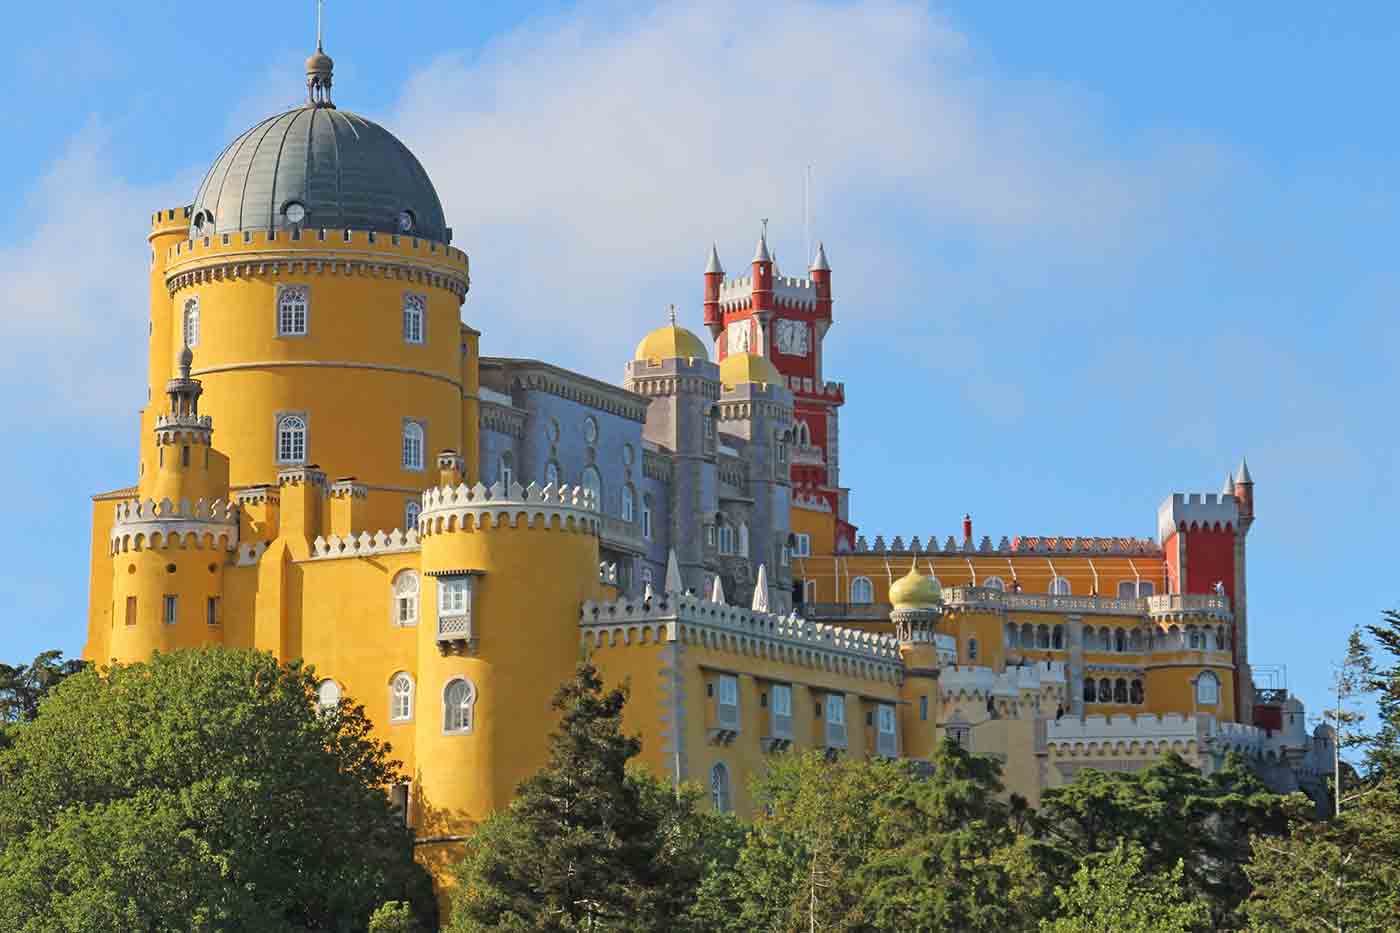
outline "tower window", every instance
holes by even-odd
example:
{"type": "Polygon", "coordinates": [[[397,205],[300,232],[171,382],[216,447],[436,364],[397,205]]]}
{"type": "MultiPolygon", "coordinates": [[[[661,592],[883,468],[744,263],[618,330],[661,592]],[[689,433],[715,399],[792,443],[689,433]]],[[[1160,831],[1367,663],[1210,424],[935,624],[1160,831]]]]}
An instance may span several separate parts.
{"type": "Polygon", "coordinates": [[[305,462],[307,441],[307,422],[303,417],[295,415],[282,416],[278,423],[277,454],[278,462],[284,464],[295,464],[305,462]]]}
{"type": "Polygon", "coordinates": [[[178,609],[178,595],[167,594],[163,596],[162,615],[162,622],[167,625],[173,625],[177,623],[178,609]]]}
{"type": "Polygon", "coordinates": [[[215,596],[207,597],[206,610],[206,620],[208,625],[215,626],[221,624],[221,611],[220,598],[215,596]]]}
{"type": "Polygon", "coordinates": [[[329,711],[337,707],[341,699],[341,688],[333,679],[324,679],[317,686],[317,699],[320,710],[324,712],[329,711]]]}
{"type": "Polygon", "coordinates": [[[646,539],[650,539],[652,535],[652,503],[649,496],[644,496],[641,514],[642,535],[646,539]]]}
{"type": "Polygon", "coordinates": [[[406,722],[411,720],[413,716],[414,683],[411,676],[401,671],[392,678],[390,686],[390,722],[406,722]]]}
{"type": "Polygon", "coordinates": [[[513,469],[513,454],[509,451],[502,453],[498,461],[498,470],[497,477],[503,488],[509,495],[509,489],[514,480],[513,469]]]}
{"type": "Polygon", "coordinates": [[[1220,680],[1213,672],[1205,671],[1199,675],[1196,681],[1196,699],[1198,705],[1207,706],[1214,706],[1219,702],[1220,690],[1220,680]]]}
{"type": "Polygon", "coordinates": [[[601,476],[596,467],[590,465],[583,470],[582,477],[582,486],[592,494],[595,507],[601,508],[602,491],[601,486],[601,476]]]}
{"type": "Polygon", "coordinates": [[[125,622],[126,626],[135,626],[137,621],[137,597],[133,596],[128,596],[126,600],[125,611],[125,622]]]}
{"type": "Polygon", "coordinates": [[[419,610],[419,595],[420,585],[418,575],[409,569],[397,575],[393,584],[394,604],[393,616],[395,625],[404,626],[412,626],[418,624],[419,610]]]}
{"type": "Polygon", "coordinates": [[[1070,595],[1072,591],[1070,583],[1068,579],[1058,576],[1052,578],[1049,589],[1049,595],[1070,595]]]}
{"type": "Polygon", "coordinates": [[[473,727],[473,709],[475,697],[475,690],[471,683],[464,678],[457,678],[450,681],[443,690],[444,708],[443,731],[448,734],[466,734],[471,732],[473,727]]]}
{"type": "Polygon", "coordinates": [[[867,577],[857,577],[851,582],[850,597],[850,603],[863,605],[873,603],[874,599],[873,592],[873,585],[867,577]]]}
{"type": "Polygon", "coordinates": [[[199,319],[200,305],[198,297],[192,297],[186,301],[184,308],[183,331],[184,346],[193,347],[198,346],[200,321],[199,319]]]}
{"type": "Polygon", "coordinates": [[[717,813],[728,813],[731,809],[729,775],[727,767],[724,763],[716,763],[713,767],[711,773],[711,788],[712,804],[717,813]]]}
{"type": "Polygon", "coordinates": [[[403,311],[403,338],[406,343],[415,344],[422,344],[424,340],[424,329],[426,306],[426,295],[409,293],[404,296],[403,311]]]}
{"type": "Polygon", "coordinates": [[[404,524],[405,531],[415,530],[417,528],[419,517],[421,513],[421,505],[416,499],[410,499],[405,503],[404,524]]]}
{"type": "Polygon", "coordinates": [[[278,336],[305,336],[308,332],[309,302],[309,290],[308,286],[287,285],[279,287],[277,294],[278,316],[278,336]]]}
{"type": "Polygon", "coordinates": [[[413,421],[408,421],[404,423],[402,439],[402,465],[405,470],[424,470],[424,430],[420,423],[413,421]]]}
{"type": "Polygon", "coordinates": [[[635,489],[629,484],[623,486],[622,493],[622,502],[621,517],[623,521],[630,522],[635,521],[635,489]]]}
{"type": "Polygon", "coordinates": [[[546,464],[544,474],[544,480],[546,486],[552,485],[556,487],[560,486],[560,472],[557,462],[551,461],[546,464]]]}

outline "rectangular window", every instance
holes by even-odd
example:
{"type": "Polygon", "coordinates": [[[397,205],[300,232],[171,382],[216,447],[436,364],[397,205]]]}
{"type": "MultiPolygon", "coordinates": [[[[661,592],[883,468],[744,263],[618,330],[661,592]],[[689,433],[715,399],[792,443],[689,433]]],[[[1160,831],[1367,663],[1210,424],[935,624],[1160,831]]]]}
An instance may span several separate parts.
{"type": "Polygon", "coordinates": [[[215,626],[221,624],[221,609],[219,597],[208,597],[206,607],[206,620],[208,625],[215,626]]]}
{"type": "Polygon", "coordinates": [[[832,694],[828,696],[826,704],[826,743],[828,747],[839,748],[847,748],[847,737],[845,719],[845,709],[844,696],[832,694]]]}
{"type": "Polygon", "coordinates": [[[919,705],[919,716],[921,721],[927,721],[928,717],[928,695],[921,695],[919,705]]]}
{"type": "Polygon", "coordinates": [[[729,525],[720,526],[718,533],[719,550],[721,554],[732,554],[734,551],[734,531],[729,525]]]}
{"type": "Polygon", "coordinates": [[[730,675],[721,675],[718,680],[719,687],[718,706],[718,718],[721,728],[735,730],[739,729],[739,701],[738,680],[736,676],[730,675]]]}
{"type": "Polygon", "coordinates": [[[424,322],[426,307],[426,297],[416,294],[409,294],[404,297],[403,314],[403,337],[406,342],[412,344],[420,344],[424,342],[424,322]]]}
{"type": "Polygon", "coordinates": [[[302,336],[308,333],[309,289],[305,286],[282,286],[278,292],[278,336],[302,336]]]}
{"type": "Polygon", "coordinates": [[[642,510],[642,534],[644,538],[650,539],[652,535],[652,511],[650,505],[644,502],[642,510]]]}
{"type": "Polygon", "coordinates": [[[805,533],[799,533],[794,535],[795,543],[794,552],[794,556],[799,557],[810,557],[810,544],[811,542],[810,535],[805,533]]]}
{"type": "Polygon", "coordinates": [[[440,581],[439,592],[439,610],[441,614],[452,615],[460,615],[466,613],[469,582],[467,578],[458,577],[456,578],[445,578],[440,581]]]}
{"type": "Polygon", "coordinates": [[[190,466],[190,446],[183,446],[181,453],[181,466],[186,468],[190,466]]]}
{"type": "Polygon", "coordinates": [[[472,582],[470,576],[464,575],[438,578],[438,625],[437,638],[439,642],[469,641],[474,638],[472,623],[472,582]]]}
{"type": "Polygon", "coordinates": [[[791,707],[792,699],[792,689],[790,685],[782,684],[775,684],[772,688],[772,727],[773,737],[791,740],[793,736],[791,707]]]}
{"type": "Polygon", "coordinates": [[[126,600],[125,615],[125,624],[128,626],[135,626],[137,621],[137,597],[133,596],[129,596],[126,600]]]}
{"type": "Polygon", "coordinates": [[[706,542],[707,546],[713,548],[716,544],[716,530],[714,525],[706,525],[706,542]]]}
{"type": "Polygon", "coordinates": [[[895,711],[893,706],[883,704],[877,707],[877,724],[876,753],[882,757],[893,758],[898,756],[898,748],[897,729],[895,711]]]}
{"type": "Polygon", "coordinates": [[[172,625],[177,622],[178,610],[178,595],[165,594],[163,598],[162,613],[162,622],[167,625],[172,625]]]}

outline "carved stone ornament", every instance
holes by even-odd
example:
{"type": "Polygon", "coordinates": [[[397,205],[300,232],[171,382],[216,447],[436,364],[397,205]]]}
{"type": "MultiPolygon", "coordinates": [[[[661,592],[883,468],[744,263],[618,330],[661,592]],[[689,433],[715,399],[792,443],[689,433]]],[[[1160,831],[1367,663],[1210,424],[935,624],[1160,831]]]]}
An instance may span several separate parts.
{"type": "Polygon", "coordinates": [[[807,357],[810,351],[810,330],[807,324],[801,321],[786,319],[778,319],[776,326],[776,341],[778,351],[789,356],[807,357]]]}
{"type": "Polygon", "coordinates": [[[749,321],[745,320],[730,325],[727,330],[728,340],[727,353],[732,354],[749,352],[751,343],[751,330],[749,321]]]}

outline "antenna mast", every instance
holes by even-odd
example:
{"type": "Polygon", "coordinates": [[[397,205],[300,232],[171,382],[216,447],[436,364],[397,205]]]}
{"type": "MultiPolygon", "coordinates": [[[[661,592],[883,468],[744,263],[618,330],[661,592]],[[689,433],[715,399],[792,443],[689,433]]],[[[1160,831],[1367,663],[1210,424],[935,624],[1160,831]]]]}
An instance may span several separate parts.
{"type": "Polygon", "coordinates": [[[317,51],[323,51],[323,16],[324,0],[317,0],[317,51]]]}
{"type": "Polygon", "coordinates": [[[809,163],[806,167],[804,179],[804,230],[806,254],[806,261],[810,264],[812,260],[811,233],[810,206],[810,194],[812,165],[809,163]]]}

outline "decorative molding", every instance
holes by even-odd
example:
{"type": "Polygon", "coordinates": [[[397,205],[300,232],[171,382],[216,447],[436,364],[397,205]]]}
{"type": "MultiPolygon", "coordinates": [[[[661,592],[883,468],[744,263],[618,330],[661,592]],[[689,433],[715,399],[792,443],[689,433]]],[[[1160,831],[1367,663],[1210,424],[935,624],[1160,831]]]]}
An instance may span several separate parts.
{"type": "MultiPolygon", "coordinates": [[[[201,255],[197,241],[186,241],[176,245],[169,255],[170,262],[165,280],[169,295],[173,297],[182,290],[207,283],[299,275],[343,275],[349,277],[369,277],[407,282],[447,290],[463,301],[470,286],[469,268],[466,255],[458,250],[450,250],[461,257],[460,269],[416,261],[410,256],[395,252],[345,251],[312,252],[307,248],[274,248],[263,250],[220,250],[201,255]],[[187,253],[191,254],[188,259],[180,260],[187,253]]],[[[212,238],[202,238],[203,248],[210,248],[212,238]]]]}
{"type": "Polygon", "coordinates": [[[557,396],[596,410],[616,415],[640,423],[645,423],[649,402],[646,397],[619,387],[537,360],[508,358],[482,357],[479,364],[482,374],[499,373],[504,383],[557,396]]]}
{"type": "Polygon", "coordinates": [[[334,368],[368,370],[419,376],[447,383],[461,390],[462,386],[459,380],[437,373],[415,368],[355,361],[272,360],[266,360],[207,367],[192,371],[192,376],[201,376],[218,373],[255,369],[280,368],[334,368]]]}
{"type": "Polygon", "coordinates": [[[1121,537],[1096,537],[1018,536],[1013,540],[1004,536],[994,549],[990,537],[985,535],[975,547],[971,540],[959,540],[950,535],[940,548],[936,536],[929,536],[925,545],[917,534],[906,546],[898,535],[888,545],[883,535],[877,535],[871,545],[865,535],[857,536],[853,553],[877,553],[939,556],[943,554],[995,554],[1005,556],[1050,555],[1057,554],[1087,556],[1142,556],[1162,559],[1163,553],[1157,543],[1149,539],[1121,537]]]}
{"type": "Polygon", "coordinates": [[[644,448],[642,452],[644,477],[668,484],[673,481],[674,471],[674,461],[668,453],[644,448]]]}
{"type": "Polygon", "coordinates": [[[523,440],[525,436],[528,413],[524,410],[482,399],[479,403],[479,425],[481,429],[523,440]]]}
{"type": "Polygon", "coordinates": [[[417,530],[410,529],[406,534],[397,529],[387,534],[381,530],[372,535],[365,531],[357,536],[353,534],[345,536],[332,535],[328,538],[318,536],[313,543],[313,554],[307,559],[312,560],[375,556],[398,553],[417,552],[420,548],[417,530]]]}
{"type": "Polygon", "coordinates": [[[127,500],[116,504],[113,524],[109,536],[109,554],[138,550],[176,546],[216,547],[225,550],[234,550],[238,543],[240,511],[238,505],[222,500],[207,501],[201,498],[194,502],[183,500],[177,505],[167,498],[158,503],[154,500],[127,500]]]}

